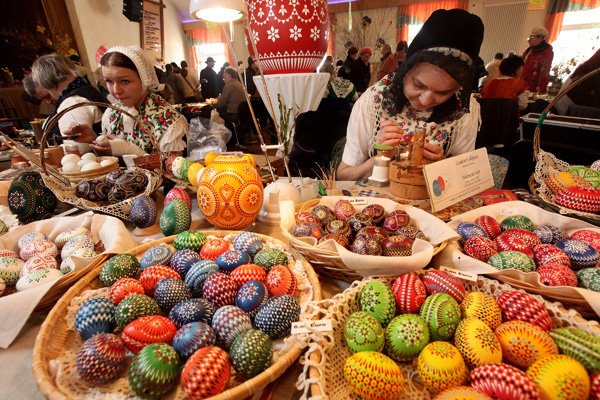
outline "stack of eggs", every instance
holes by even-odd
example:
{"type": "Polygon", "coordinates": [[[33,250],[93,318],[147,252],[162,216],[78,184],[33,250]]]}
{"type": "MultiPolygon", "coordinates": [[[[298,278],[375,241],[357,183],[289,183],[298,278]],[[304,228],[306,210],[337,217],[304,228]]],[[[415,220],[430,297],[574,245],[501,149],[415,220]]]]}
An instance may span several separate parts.
{"type": "Polygon", "coordinates": [[[123,171],[119,169],[115,169],[108,173],[104,179],[96,178],[98,179],[85,180],[81,182],[76,186],[75,191],[76,196],[92,202],[98,202],[100,203],[107,202],[114,204],[135,196],[145,191],[148,184],[148,176],[143,173],[135,171],[123,171]]]}
{"type": "Polygon", "coordinates": [[[167,172],[173,175],[177,178],[188,182],[194,186],[198,186],[199,179],[204,170],[204,167],[201,163],[192,161],[180,156],[174,156],[176,157],[171,157],[166,160],[165,165],[167,172]]]}
{"type": "Polygon", "coordinates": [[[252,378],[270,367],[273,352],[272,339],[282,338],[290,333],[292,323],[300,318],[300,305],[295,296],[297,289],[296,277],[288,265],[288,255],[275,248],[267,248],[256,234],[245,232],[235,235],[231,243],[221,238],[209,239],[200,231],[186,231],[174,238],[173,247],[163,244],[148,249],[139,260],[131,254],[120,254],[110,259],[100,272],[99,279],[106,286],[110,286],[109,298],[95,297],[83,304],[76,314],[75,329],[85,342],[77,354],[77,367],[81,378],[92,384],[106,383],[118,375],[123,367],[127,350],[135,355],[129,371],[129,386],[132,394],[145,398],[158,398],[171,389],[181,370],[180,385],[187,398],[198,399],[213,396],[223,391],[229,380],[231,365],[241,377],[252,378]]]}
{"type": "Polygon", "coordinates": [[[593,169],[580,166],[568,167],[564,172],[558,172],[554,173],[547,178],[546,183],[548,187],[552,192],[554,196],[554,202],[561,206],[578,211],[596,214],[600,212],[600,172],[593,169]]]}
{"type": "Polygon", "coordinates": [[[81,157],[75,154],[67,154],[61,159],[62,171],[66,173],[82,172],[91,171],[107,166],[115,162],[114,159],[108,159],[98,162],[96,155],[93,153],[87,153],[81,156],[81,157]]]}
{"type": "Polygon", "coordinates": [[[477,218],[473,223],[467,222],[460,222],[456,228],[461,237],[465,253],[476,259],[487,263],[500,270],[513,269],[527,273],[536,271],[541,283],[548,286],[578,286],[595,291],[600,291],[600,268],[596,267],[600,261],[600,233],[590,230],[579,230],[569,235],[559,227],[551,225],[536,226],[528,217],[521,215],[510,216],[499,222],[491,216],[484,215],[477,218]]]}
{"type": "Polygon", "coordinates": [[[346,361],[343,370],[346,381],[359,396],[369,399],[397,399],[404,390],[404,378],[400,365],[415,365],[420,379],[426,388],[439,399],[552,399],[565,398],[582,400],[600,397],[600,339],[582,330],[571,328],[553,329],[553,322],[548,312],[540,302],[524,292],[510,291],[504,292],[496,299],[483,292],[466,292],[460,280],[442,271],[430,271],[421,279],[414,275],[403,275],[396,279],[391,288],[385,283],[375,280],[366,284],[359,293],[360,311],[353,313],[345,322],[343,337],[351,355],[346,361]]]}
{"type": "Polygon", "coordinates": [[[424,233],[419,230],[415,220],[411,220],[409,213],[399,210],[387,214],[385,210],[381,205],[373,204],[366,206],[359,213],[348,200],[343,199],[336,202],[333,210],[325,205],[317,205],[308,212],[300,212],[296,214],[296,225],[293,230],[293,236],[298,237],[313,237],[320,242],[330,239],[358,254],[364,255],[403,256],[410,256],[415,238],[427,240],[424,233]]]}
{"type": "Polygon", "coordinates": [[[53,281],[72,271],[75,266],[70,256],[95,257],[94,244],[89,231],[85,228],[81,227],[65,231],[58,235],[53,243],[44,233],[34,232],[23,235],[18,241],[19,253],[9,250],[0,250],[0,295],[7,294],[32,288],[45,283],[53,281]]]}

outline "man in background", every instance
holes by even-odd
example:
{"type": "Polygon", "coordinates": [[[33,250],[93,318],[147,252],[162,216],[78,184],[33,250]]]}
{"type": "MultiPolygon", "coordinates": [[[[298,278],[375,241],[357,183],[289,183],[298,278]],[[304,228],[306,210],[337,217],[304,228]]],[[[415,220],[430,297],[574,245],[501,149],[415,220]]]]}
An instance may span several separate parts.
{"type": "Polygon", "coordinates": [[[218,78],[217,74],[214,70],[215,61],[212,57],[208,57],[206,61],[206,67],[201,71],[200,76],[201,92],[204,99],[217,98],[219,93],[218,84],[218,78]]]}
{"type": "Polygon", "coordinates": [[[527,39],[530,46],[522,55],[525,63],[522,73],[521,79],[527,82],[529,86],[529,91],[533,93],[546,93],[550,74],[553,57],[553,47],[544,40],[550,32],[543,26],[534,27],[527,39]]]}
{"type": "Polygon", "coordinates": [[[358,49],[352,45],[347,51],[347,57],[346,59],[338,71],[338,77],[341,77],[347,80],[350,80],[351,72],[351,67],[354,62],[358,57],[358,49]]]}

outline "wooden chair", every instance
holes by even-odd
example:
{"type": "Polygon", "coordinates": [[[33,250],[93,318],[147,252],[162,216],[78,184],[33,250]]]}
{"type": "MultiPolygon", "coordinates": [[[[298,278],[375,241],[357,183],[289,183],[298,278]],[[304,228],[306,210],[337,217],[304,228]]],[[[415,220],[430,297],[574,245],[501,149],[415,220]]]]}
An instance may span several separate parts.
{"type": "Polygon", "coordinates": [[[518,104],[515,100],[503,98],[478,98],[481,108],[481,117],[482,123],[476,139],[476,148],[486,147],[487,149],[496,148],[493,152],[503,156],[508,156],[507,152],[518,139],[519,115],[518,104]]]}

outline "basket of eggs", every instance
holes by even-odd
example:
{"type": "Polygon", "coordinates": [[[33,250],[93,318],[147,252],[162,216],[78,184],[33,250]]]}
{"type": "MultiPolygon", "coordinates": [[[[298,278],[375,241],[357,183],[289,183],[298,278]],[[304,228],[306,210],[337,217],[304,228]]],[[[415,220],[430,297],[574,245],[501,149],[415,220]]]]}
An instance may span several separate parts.
{"type": "MultiPolygon", "coordinates": [[[[162,182],[162,162],[157,171],[134,167],[124,172],[118,168],[118,159],[114,157],[97,157],[92,153],[87,153],[80,157],[74,154],[66,154],[62,160],[62,168],[46,165],[44,157],[40,157],[42,169],[42,178],[46,186],[56,195],[57,199],[64,202],[85,210],[90,210],[112,215],[124,220],[130,220],[130,211],[134,201],[142,196],[149,196],[159,188],[162,182]]],[[[48,134],[63,115],[72,110],[77,108],[91,105],[119,109],[111,104],[95,102],[82,102],[69,107],[54,116],[46,125],[41,142],[40,154],[44,154],[45,146],[48,134]]],[[[159,145],[155,137],[145,124],[125,110],[120,110],[135,121],[150,139],[160,157],[161,153],[159,145]]]]}

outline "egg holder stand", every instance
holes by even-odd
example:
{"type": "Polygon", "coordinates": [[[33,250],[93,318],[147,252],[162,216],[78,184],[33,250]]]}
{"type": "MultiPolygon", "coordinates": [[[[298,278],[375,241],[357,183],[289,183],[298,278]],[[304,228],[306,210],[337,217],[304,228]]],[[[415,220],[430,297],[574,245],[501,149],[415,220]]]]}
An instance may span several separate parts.
{"type": "MultiPolygon", "coordinates": [[[[345,362],[351,355],[345,343],[344,334],[344,325],[351,314],[361,310],[359,302],[360,293],[366,284],[374,280],[384,281],[390,288],[394,278],[388,277],[370,277],[360,281],[356,281],[346,290],[330,299],[323,300],[312,305],[316,308],[321,307],[321,319],[327,319],[332,321],[333,331],[322,333],[317,345],[307,350],[301,360],[305,365],[304,374],[299,376],[297,386],[308,399],[321,399],[338,400],[361,399],[351,389],[344,378],[343,367],[345,362]]],[[[550,314],[554,328],[560,328],[571,327],[581,329],[595,336],[600,338],[600,324],[595,321],[590,322],[581,317],[579,313],[571,309],[567,310],[558,302],[551,303],[536,295],[531,296],[541,302],[550,314]]],[[[405,389],[401,399],[406,400],[428,400],[434,397],[424,386],[417,372],[415,359],[411,362],[398,362],[405,380],[405,389]]],[[[490,295],[496,300],[503,292],[512,291],[526,292],[495,280],[479,276],[478,282],[462,281],[467,293],[472,292],[482,292],[490,295]]],[[[410,273],[421,278],[430,270],[420,270],[410,273]]]]}
{"type": "MultiPolygon", "coordinates": [[[[162,182],[163,166],[161,161],[158,172],[140,168],[132,168],[133,171],[145,174],[149,180],[145,190],[141,193],[117,203],[104,205],[100,206],[96,203],[77,197],[75,193],[75,187],[72,182],[65,178],[58,179],[54,174],[51,175],[43,157],[40,157],[42,172],[42,178],[47,187],[56,195],[57,199],[81,209],[94,211],[112,215],[124,220],[131,221],[129,214],[133,202],[138,198],[144,195],[150,196],[161,186],[162,182]]],[[[123,113],[133,119],[150,139],[158,154],[162,155],[159,144],[152,132],[140,120],[124,110],[111,104],[100,102],[82,102],[66,108],[56,115],[46,123],[42,138],[40,145],[40,154],[44,154],[44,151],[47,144],[47,136],[52,129],[58,122],[60,118],[70,111],[85,106],[94,106],[110,108],[123,113]]]]}
{"type": "MultiPolygon", "coordinates": [[[[95,297],[96,290],[104,288],[98,277],[107,259],[100,263],[95,263],[95,268],[82,278],[65,293],[51,310],[41,327],[34,345],[32,367],[35,380],[41,392],[50,400],[63,400],[67,398],[87,399],[86,394],[97,389],[106,395],[116,393],[111,391],[114,382],[94,387],[77,378],[72,379],[73,386],[68,388],[78,391],[75,398],[72,393],[65,393],[65,386],[70,382],[57,382],[57,370],[63,370],[66,366],[60,365],[58,358],[68,351],[77,350],[80,339],[68,319],[69,310],[74,307],[74,299],[85,297],[87,291],[89,298],[95,297]]],[[[289,337],[285,339],[286,351],[267,369],[260,374],[233,387],[226,387],[226,391],[205,400],[242,400],[265,388],[268,384],[279,378],[297,359],[304,350],[305,342],[310,338],[300,336],[297,341],[289,341],[289,337]]],[[[302,264],[313,300],[305,305],[301,304],[302,308],[322,299],[321,287],[318,276],[308,261],[295,248],[268,236],[255,233],[263,243],[271,242],[285,249],[287,253],[302,264]]],[[[173,242],[177,234],[147,243],[132,249],[129,253],[139,258],[150,248],[160,244],[167,244],[173,251],[173,242]]],[[[236,231],[216,231],[202,231],[207,236],[214,236],[225,239],[230,235],[240,233],[236,231]]],[[[162,399],[185,399],[179,387],[175,391],[181,395],[176,397],[173,389],[162,399]]],[[[125,380],[125,391],[119,391],[124,397],[131,397],[125,380]]],[[[120,376],[128,377],[124,368],[120,376]]],[[[75,369],[74,358],[70,367],[75,369]]],[[[178,377],[174,386],[179,386],[178,377]]]]}
{"type": "Polygon", "coordinates": [[[590,77],[600,73],[600,67],[590,72],[574,82],[556,96],[541,114],[535,130],[533,143],[536,166],[534,173],[528,182],[530,191],[544,204],[561,214],[570,216],[584,220],[587,222],[600,226],[600,215],[586,212],[583,212],[561,206],[554,202],[554,196],[546,183],[547,178],[555,172],[560,172],[564,171],[571,165],[559,159],[551,153],[543,151],[540,146],[541,128],[546,117],[557,101],[567,94],[573,89],[578,86],[590,77]]]}

